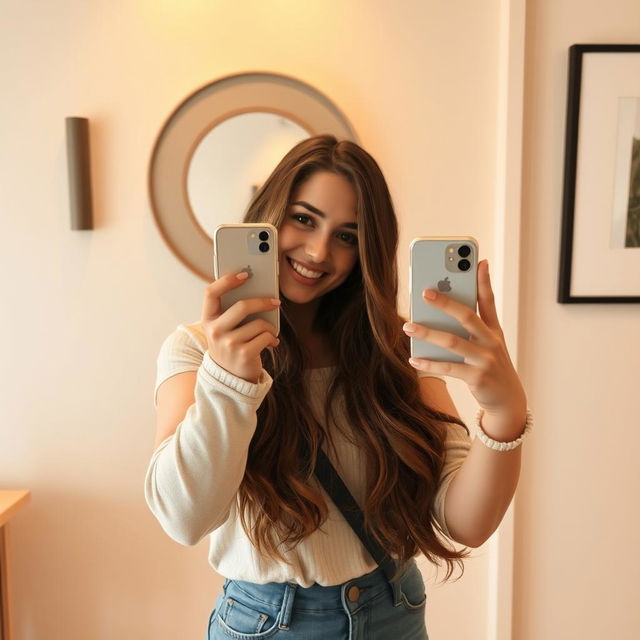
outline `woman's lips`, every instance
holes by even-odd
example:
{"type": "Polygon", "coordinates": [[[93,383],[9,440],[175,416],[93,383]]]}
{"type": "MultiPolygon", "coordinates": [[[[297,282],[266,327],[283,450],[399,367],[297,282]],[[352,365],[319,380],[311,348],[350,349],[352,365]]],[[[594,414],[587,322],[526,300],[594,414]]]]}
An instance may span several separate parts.
{"type": "MultiPolygon", "coordinates": [[[[317,284],[323,279],[326,274],[326,272],[321,276],[317,278],[312,278],[304,276],[295,270],[292,264],[292,259],[286,256],[286,261],[290,269],[292,277],[297,281],[308,286],[313,286],[317,284]]],[[[308,268],[304,265],[297,261],[295,262],[299,264],[305,268],[308,268]]]]}

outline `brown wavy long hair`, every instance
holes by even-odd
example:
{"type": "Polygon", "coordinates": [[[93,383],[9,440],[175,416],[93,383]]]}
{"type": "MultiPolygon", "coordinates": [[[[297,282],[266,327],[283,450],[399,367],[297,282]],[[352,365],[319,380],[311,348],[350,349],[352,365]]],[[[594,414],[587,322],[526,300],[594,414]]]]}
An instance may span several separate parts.
{"type": "Polygon", "coordinates": [[[450,578],[455,561],[464,573],[463,559],[469,554],[444,545],[435,531],[441,531],[431,512],[444,460],[446,421],[464,425],[460,420],[422,404],[416,372],[409,364],[409,340],[401,329],[404,319],[397,313],[397,222],[387,185],[376,161],[357,144],[325,135],[308,138],[289,151],[255,195],[244,218],[246,222],[268,222],[280,228],[296,188],[316,171],[330,171],[345,177],[355,187],[359,258],[347,280],[322,298],[314,326],[325,333],[336,356],[336,372],[327,394],[325,425],[313,420],[303,371],[308,363],[305,348],[297,339],[287,314],[288,300],[282,301],[280,343],[276,349],[263,351],[263,364],[275,382],[258,411],[258,426],[250,445],[246,470],[239,492],[239,510],[243,528],[260,552],[285,561],[283,553],[318,529],[327,518],[328,508],[313,476],[316,453],[323,442],[333,445],[326,425],[331,424],[337,393],[342,393],[355,441],[365,458],[366,498],[363,507],[366,526],[377,541],[403,563],[420,551],[434,564],[447,563],[446,581],[450,578]]]}

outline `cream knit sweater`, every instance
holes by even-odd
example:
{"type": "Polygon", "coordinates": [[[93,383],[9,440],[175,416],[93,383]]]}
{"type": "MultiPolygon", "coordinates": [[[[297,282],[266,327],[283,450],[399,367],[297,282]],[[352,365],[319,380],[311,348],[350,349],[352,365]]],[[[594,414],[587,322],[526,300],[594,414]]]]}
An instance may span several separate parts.
{"type": "MultiPolygon", "coordinates": [[[[218,366],[209,355],[200,323],[179,326],[162,344],[157,361],[157,376],[154,395],[162,382],[175,374],[187,371],[196,371],[195,400],[174,433],[160,444],[152,456],[145,478],[145,497],[149,507],[167,534],[182,545],[193,545],[209,535],[209,561],[212,567],[224,577],[258,583],[291,581],[307,588],[315,583],[325,586],[336,585],[376,569],[376,564],[328,497],[329,518],[322,526],[286,555],[289,564],[273,561],[258,554],[243,530],[237,510],[236,493],[244,474],[249,444],[256,428],[256,411],[273,382],[264,369],[257,385],[240,379],[218,366]]],[[[446,459],[435,503],[434,515],[445,533],[444,502],[449,483],[462,463],[470,447],[470,438],[462,427],[450,423],[446,447],[446,459]]],[[[335,438],[338,460],[331,456],[332,462],[358,503],[364,503],[364,483],[360,453],[342,434],[336,433],[335,438]]],[[[323,405],[333,368],[307,370],[315,419],[323,420],[323,405]]],[[[349,427],[348,420],[339,402],[335,418],[346,431],[349,427]]]]}

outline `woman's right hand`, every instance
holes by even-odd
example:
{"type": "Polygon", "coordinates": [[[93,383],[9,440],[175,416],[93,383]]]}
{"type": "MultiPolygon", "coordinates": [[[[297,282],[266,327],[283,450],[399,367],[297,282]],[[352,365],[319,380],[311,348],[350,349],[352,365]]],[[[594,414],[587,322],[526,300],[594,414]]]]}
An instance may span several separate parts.
{"type": "Polygon", "coordinates": [[[209,356],[221,367],[240,378],[254,383],[258,381],[262,368],[260,354],[264,348],[277,346],[279,342],[275,326],[260,317],[242,326],[237,326],[250,314],[273,310],[280,304],[280,300],[265,298],[250,298],[238,301],[222,314],[220,299],[223,294],[242,285],[247,279],[246,272],[226,274],[208,285],[205,290],[201,322],[207,339],[209,356]]]}

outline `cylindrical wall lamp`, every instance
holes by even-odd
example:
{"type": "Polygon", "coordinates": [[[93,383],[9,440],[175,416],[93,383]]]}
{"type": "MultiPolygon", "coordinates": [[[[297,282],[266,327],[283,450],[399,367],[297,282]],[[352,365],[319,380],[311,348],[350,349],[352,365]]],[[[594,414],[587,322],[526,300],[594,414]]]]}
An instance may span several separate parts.
{"type": "Polygon", "coordinates": [[[66,131],[68,166],[69,192],[71,215],[71,230],[82,230],[93,229],[92,192],[91,184],[88,119],[79,117],[66,117],[66,131]]]}

